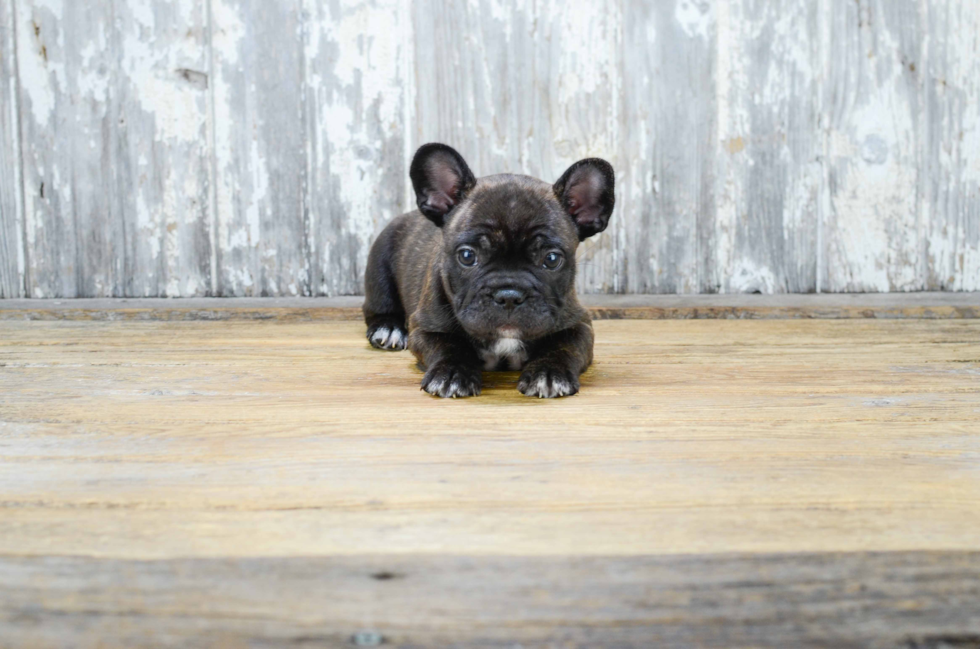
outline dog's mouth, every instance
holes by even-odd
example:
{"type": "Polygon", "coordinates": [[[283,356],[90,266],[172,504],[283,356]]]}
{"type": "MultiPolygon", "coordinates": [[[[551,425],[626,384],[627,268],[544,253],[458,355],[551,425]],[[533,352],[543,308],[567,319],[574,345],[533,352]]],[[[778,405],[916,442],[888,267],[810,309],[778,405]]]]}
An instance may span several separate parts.
{"type": "Polygon", "coordinates": [[[546,301],[539,297],[528,300],[517,308],[510,309],[502,308],[490,299],[475,299],[456,311],[457,319],[466,331],[473,337],[487,341],[506,339],[526,341],[534,340],[552,332],[556,325],[556,313],[546,301]]]}

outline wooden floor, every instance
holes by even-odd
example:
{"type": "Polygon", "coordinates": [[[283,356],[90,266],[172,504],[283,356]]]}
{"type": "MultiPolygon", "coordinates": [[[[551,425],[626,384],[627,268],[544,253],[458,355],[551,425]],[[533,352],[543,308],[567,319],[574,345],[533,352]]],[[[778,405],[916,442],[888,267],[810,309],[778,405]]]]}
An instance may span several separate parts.
{"type": "Polygon", "coordinates": [[[357,321],[112,322],[20,321],[0,320],[0,647],[168,646],[629,647],[679,646],[980,647],[980,320],[613,320],[596,322],[596,361],[575,397],[551,401],[527,399],[515,391],[516,374],[487,374],[483,397],[445,401],[423,395],[410,354],[372,351],[357,321]]]}

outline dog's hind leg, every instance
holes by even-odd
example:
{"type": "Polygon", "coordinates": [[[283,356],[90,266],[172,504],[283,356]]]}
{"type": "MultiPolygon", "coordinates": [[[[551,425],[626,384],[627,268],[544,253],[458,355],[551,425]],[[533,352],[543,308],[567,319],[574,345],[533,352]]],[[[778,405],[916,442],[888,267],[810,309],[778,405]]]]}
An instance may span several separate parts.
{"type": "Polygon", "coordinates": [[[378,238],[370,251],[365,273],[365,299],[363,311],[367,328],[367,339],[374,348],[392,351],[400,351],[406,348],[408,338],[405,313],[400,297],[392,265],[394,255],[395,229],[389,226],[378,238]]]}

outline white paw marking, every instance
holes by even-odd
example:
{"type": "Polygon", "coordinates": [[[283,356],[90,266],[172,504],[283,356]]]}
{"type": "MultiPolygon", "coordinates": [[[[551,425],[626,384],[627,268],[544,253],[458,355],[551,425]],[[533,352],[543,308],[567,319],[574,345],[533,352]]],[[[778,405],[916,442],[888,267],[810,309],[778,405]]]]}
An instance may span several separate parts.
{"type": "Polygon", "coordinates": [[[572,394],[574,390],[571,384],[561,379],[555,379],[551,384],[552,392],[551,397],[557,397],[566,396],[572,394]]]}
{"type": "Polygon", "coordinates": [[[554,398],[566,396],[574,393],[573,385],[563,379],[557,378],[550,381],[546,377],[542,376],[529,389],[526,394],[528,396],[542,398],[554,398]]]}
{"type": "Polygon", "coordinates": [[[433,396],[448,398],[466,397],[479,393],[464,389],[463,382],[459,379],[455,379],[448,381],[443,378],[436,378],[423,387],[424,391],[433,396]]]}
{"type": "Polygon", "coordinates": [[[390,337],[388,343],[388,347],[395,349],[401,349],[405,347],[406,337],[404,332],[400,329],[394,329],[390,337]]]}
{"type": "Polygon", "coordinates": [[[539,397],[540,398],[544,398],[548,395],[549,391],[549,385],[546,377],[542,377],[538,379],[537,384],[534,390],[539,397]]]}
{"type": "Polygon", "coordinates": [[[375,331],[372,337],[372,342],[374,342],[381,346],[385,345],[390,335],[390,330],[385,327],[381,327],[375,331]]]}
{"type": "Polygon", "coordinates": [[[406,341],[407,337],[404,331],[398,328],[392,329],[385,327],[381,327],[374,332],[370,340],[381,348],[397,350],[404,349],[406,345],[406,341]]]}
{"type": "Polygon", "coordinates": [[[433,395],[438,395],[440,391],[444,385],[444,380],[440,379],[435,379],[426,384],[425,391],[433,395]]]}

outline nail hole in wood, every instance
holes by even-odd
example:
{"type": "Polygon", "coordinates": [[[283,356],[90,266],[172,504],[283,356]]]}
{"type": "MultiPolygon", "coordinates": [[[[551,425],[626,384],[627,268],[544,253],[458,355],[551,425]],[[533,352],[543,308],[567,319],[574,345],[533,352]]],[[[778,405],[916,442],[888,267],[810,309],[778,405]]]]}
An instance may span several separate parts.
{"type": "Polygon", "coordinates": [[[404,576],[397,573],[386,571],[379,571],[381,572],[372,573],[371,575],[372,579],[383,581],[398,579],[404,576]]]}

